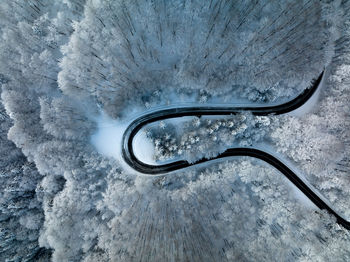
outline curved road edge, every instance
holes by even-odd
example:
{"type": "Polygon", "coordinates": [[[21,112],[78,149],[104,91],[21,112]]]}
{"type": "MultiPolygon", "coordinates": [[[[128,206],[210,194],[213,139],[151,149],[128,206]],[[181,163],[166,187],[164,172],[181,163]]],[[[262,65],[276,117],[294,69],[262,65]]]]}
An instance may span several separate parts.
{"type": "Polygon", "coordinates": [[[143,126],[161,120],[186,116],[228,115],[236,114],[241,112],[248,111],[255,115],[265,116],[274,114],[275,115],[287,113],[292,111],[303,105],[315,92],[319,86],[324,76],[324,71],[322,71],[318,78],[312,83],[312,85],[291,101],[279,105],[258,107],[230,107],[226,106],[220,107],[203,106],[197,107],[186,107],[165,109],[153,112],[143,115],[135,120],[128,126],[123,135],[122,142],[122,154],[123,158],[128,165],[137,171],[144,174],[153,175],[163,174],[217,159],[235,156],[247,156],[257,158],[270,164],[282,173],[318,207],[327,211],[336,217],[337,222],[350,231],[350,222],[345,219],[332,208],[311,188],[288,167],[275,157],[263,151],[252,148],[231,148],[220,154],[216,157],[211,159],[202,159],[194,163],[190,163],[184,160],[176,161],[171,163],[160,165],[153,165],[147,164],[141,161],[135,156],[133,148],[133,139],[143,126]]]}

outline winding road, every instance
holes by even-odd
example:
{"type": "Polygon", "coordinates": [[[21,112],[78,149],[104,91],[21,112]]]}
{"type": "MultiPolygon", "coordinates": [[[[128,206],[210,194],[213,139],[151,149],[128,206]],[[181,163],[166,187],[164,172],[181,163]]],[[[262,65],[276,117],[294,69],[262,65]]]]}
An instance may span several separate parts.
{"type": "Polygon", "coordinates": [[[275,157],[263,151],[253,148],[231,148],[220,154],[217,157],[209,159],[202,159],[194,163],[190,163],[184,160],[176,161],[170,163],[159,165],[153,165],[147,164],[141,161],[135,156],[133,148],[133,140],[135,136],[140,130],[144,126],[151,123],[162,120],[187,116],[229,115],[237,114],[244,111],[248,111],[257,116],[276,115],[287,113],[292,111],[303,105],[314,94],[321,82],[325,71],[322,71],[318,78],[314,80],[311,86],[303,91],[300,95],[288,102],[279,105],[258,107],[203,106],[195,107],[186,107],[165,109],[146,114],[136,119],[128,126],[123,135],[122,144],[122,155],[126,163],[134,169],[143,174],[154,175],[164,174],[169,172],[178,170],[210,161],[227,157],[238,156],[247,156],[257,158],[271,164],[283,174],[311,200],[315,205],[321,209],[325,209],[336,217],[338,223],[350,230],[350,222],[348,221],[339,214],[324,200],[322,196],[313,189],[306,183],[288,167],[275,157]]]}

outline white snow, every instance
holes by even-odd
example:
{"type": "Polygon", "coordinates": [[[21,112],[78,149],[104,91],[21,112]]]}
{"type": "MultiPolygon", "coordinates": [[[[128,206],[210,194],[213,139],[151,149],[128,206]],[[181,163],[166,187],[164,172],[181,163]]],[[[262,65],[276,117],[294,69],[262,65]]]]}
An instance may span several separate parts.
{"type": "MultiPolygon", "coordinates": [[[[258,149],[270,154],[282,162],[296,174],[297,174],[300,179],[310,188],[325,202],[330,206],[332,206],[326,198],[313,186],[307,181],[302,171],[299,169],[289,160],[282,154],[277,151],[273,146],[266,143],[259,143],[261,144],[254,145],[254,148],[258,149]]],[[[282,174],[281,174],[285,179],[287,183],[286,183],[290,188],[293,192],[296,199],[300,200],[305,206],[309,208],[315,209],[317,210],[318,208],[309,198],[305,196],[303,192],[299,189],[290,181],[282,174]]]]}
{"type": "MultiPolygon", "coordinates": [[[[95,118],[97,125],[97,130],[91,137],[91,142],[95,147],[99,153],[105,156],[110,157],[116,159],[121,163],[125,163],[122,157],[121,150],[122,137],[129,123],[113,119],[103,112],[99,116],[95,118]]],[[[147,138],[145,132],[142,131],[138,132],[134,139],[133,146],[136,157],[140,160],[148,164],[153,164],[156,162],[153,160],[154,152],[154,148],[152,142],[147,138]]],[[[123,165],[127,168],[127,164],[123,165]]]]}
{"type": "MultiPolygon", "coordinates": [[[[103,155],[117,159],[127,168],[127,166],[122,158],[121,151],[122,136],[124,132],[131,120],[124,122],[119,121],[111,118],[103,112],[96,119],[98,126],[97,132],[91,136],[91,142],[97,149],[103,155]]],[[[143,127],[137,134],[134,139],[133,144],[134,152],[136,157],[143,162],[149,164],[162,164],[175,161],[180,159],[172,159],[156,162],[154,158],[155,150],[153,142],[147,137],[143,127]]],[[[322,89],[329,70],[325,70],[324,76],[317,91],[313,95],[303,106],[289,113],[291,115],[296,116],[300,116],[312,111],[317,103],[320,93],[322,89]]],[[[286,164],[307,184],[317,192],[306,180],[302,173],[289,161],[279,153],[274,150],[271,146],[264,143],[253,147],[269,153],[282,160],[282,162],[286,164]]],[[[203,106],[203,104],[191,103],[185,103],[182,101],[173,106],[165,105],[150,109],[140,114],[137,110],[132,112],[132,116],[131,119],[134,119],[141,115],[162,109],[166,109],[176,107],[199,106],[203,106]]],[[[311,208],[317,208],[305,195],[288,180],[286,178],[291,189],[294,193],[295,197],[307,206],[311,208]]],[[[169,123],[173,124],[177,132],[181,131],[183,123],[194,118],[192,117],[173,118],[169,123]]],[[[252,104],[237,104],[234,106],[252,106],[252,104]]],[[[222,104],[209,103],[212,106],[222,106],[222,104]]],[[[323,196],[318,193],[318,194],[327,204],[328,202],[323,196]]],[[[159,122],[148,125],[159,125],[159,122]]],[[[212,164],[213,160],[207,163],[212,164]]]]}
{"type": "Polygon", "coordinates": [[[148,137],[147,139],[146,133],[142,130],[138,132],[134,138],[133,143],[134,154],[138,159],[147,164],[156,164],[155,159],[154,161],[155,150],[154,146],[152,142],[148,137]]]}
{"type": "Polygon", "coordinates": [[[126,123],[122,123],[109,117],[108,115],[102,112],[95,120],[97,123],[97,132],[91,136],[91,143],[97,148],[98,152],[108,157],[112,157],[119,160],[122,160],[121,153],[121,146],[122,138],[125,128],[126,130],[127,125],[126,123]]]}
{"type": "Polygon", "coordinates": [[[302,116],[313,111],[314,110],[319,99],[320,94],[325,85],[325,79],[327,79],[329,71],[327,68],[326,68],[322,79],[319,86],[315,92],[305,104],[289,113],[288,114],[288,115],[295,116],[302,116]]]}

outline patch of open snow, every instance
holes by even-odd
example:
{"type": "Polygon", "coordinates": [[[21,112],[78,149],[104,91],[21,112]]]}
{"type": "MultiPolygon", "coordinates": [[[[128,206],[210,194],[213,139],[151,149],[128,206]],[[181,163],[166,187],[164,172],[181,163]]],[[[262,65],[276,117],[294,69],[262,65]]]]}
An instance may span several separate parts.
{"type": "MultiPolygon", "coordinates": [[[[139,174],[139,173],[127,165],[123,159],[121,150],[122,148],[122,140],[124,132],[131,121],[122,121],[114,119],[107,115],[105,112],[101,111],[100,115],[94,118],[94,119],[97,124],[97,129],[95,133],[91,136],[91,143],[97,150],[102,155],[116,159],[125,171],[126,170],[131,174],[135,173],[139,174]]],[[[151,142],[146,136],[144,132],[140,131],[134,138],[134,152],[137,158],[146,163],[151,164],[155,164],[154,160],[152,159],[154,155],[154,150],[153,146],[151,142]]]]}
{"type": "Polygon", "coordinates": [[[99,116],[94,119],[97,123],[97,131],[91,137],[91,143],[97,148],[98,152],[108,157],[112,157],[119,160],[122,160],[121,151],[121,145],[123,134],[127,126],[127,123],[121,123],[120,121],[113,119],[103,112],[99,116]]]}
{"type": "Polygon", "coordinates": [[[154,160],[155,150],[154,146],[151,140],[147,137],[145,132],[143,131],[139,131],[134,138],[133,143],[134,155],[135,153],[136,158],[147,164],[156,164],[156,161],[154,160]]]}

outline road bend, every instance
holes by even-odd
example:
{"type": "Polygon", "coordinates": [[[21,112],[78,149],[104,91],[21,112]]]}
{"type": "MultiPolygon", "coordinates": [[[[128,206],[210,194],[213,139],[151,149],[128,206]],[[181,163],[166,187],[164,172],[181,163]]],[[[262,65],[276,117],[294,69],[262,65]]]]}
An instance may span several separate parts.
{"type": "Polygon", "coordinates": [[[184,160],[175,161],[170,163],[158,165],[151,165],[143,162],[135,156],[133,148],[133,139],[142,127],[154,122],[169,119],[187,116],[195,116],[199,117],[213,115],[232,115],[244,112],[250,112],[254,115],[259,116],[278,115],[290,112],[300,107],[306,103],[317,90],[324,76],[323,70],[318,77],[312,81],[312,84],[299,95],[290,101],[278,105],[249,107],[219,106],[193,106],[165,109],[153,112],[143,115],[136,119],[128,126],[123,135],[122,144],[122,154],[123,158],[127,164],[138,172],[149,175],[158,175],[163,174],[193,166],[206,162],[229,157],[238,156],[247,156],[256,158],[266,162],[274,167],[278,170],[286,177],[310,199],[318,208],[326,210],[336,217],[338,223],[350,231],[350,223],[330,206],[324,198],[314,189],[308,185],[286,165],[272,155],[261,150],[253,148],[231,148],[213,158],[208,159],[204,158],[194,163],[190,163],[184,160]]]}

